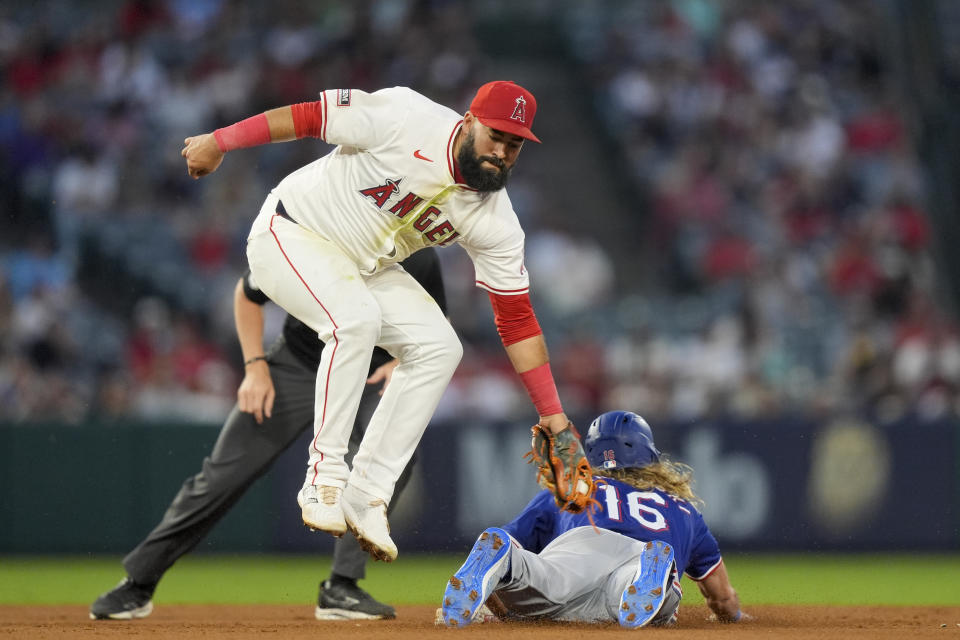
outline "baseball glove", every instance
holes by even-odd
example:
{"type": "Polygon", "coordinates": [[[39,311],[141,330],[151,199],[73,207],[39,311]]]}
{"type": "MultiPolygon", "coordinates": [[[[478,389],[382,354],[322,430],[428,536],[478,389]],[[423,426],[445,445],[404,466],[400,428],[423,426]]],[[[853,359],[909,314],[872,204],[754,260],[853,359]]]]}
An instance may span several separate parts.
{"type": "Polygon", "coordinates": [[[567,428],[554,435],[549,428],[537,424],[532,427],[532,449],[527,455],[528,461],[538,466],[537,482],[542,488],[549,489],[554,495],[555,500],[560,509],[575,513],[581,512],[593,503],[594,480],[577,432],[571,422],[567,428]]]}

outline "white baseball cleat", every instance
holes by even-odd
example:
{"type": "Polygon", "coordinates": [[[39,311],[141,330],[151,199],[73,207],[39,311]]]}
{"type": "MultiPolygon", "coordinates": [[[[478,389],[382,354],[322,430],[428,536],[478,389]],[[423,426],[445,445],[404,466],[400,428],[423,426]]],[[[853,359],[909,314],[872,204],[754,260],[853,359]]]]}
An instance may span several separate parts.
{"type": "Polygon", "coordinates": [[[369,553],[375,559],[390,562],[396,559],[398,552],[397,547],[390,537],[390,532],[386,512],[387,506],[385,501],[349,485],[344,489],[342,502],[343,514],[348,528],[356,536],[361,547],[369,553]]]}
{"type": "Polygon", "coordinates": [[[305,485],[298,494],[297,500],[302,510],[302,518],[305,524],[312,529],[328,532],[337,537],[343,536],[347,529],[341,500],[342,488],[324,485],[319,486],[305,485]]]}

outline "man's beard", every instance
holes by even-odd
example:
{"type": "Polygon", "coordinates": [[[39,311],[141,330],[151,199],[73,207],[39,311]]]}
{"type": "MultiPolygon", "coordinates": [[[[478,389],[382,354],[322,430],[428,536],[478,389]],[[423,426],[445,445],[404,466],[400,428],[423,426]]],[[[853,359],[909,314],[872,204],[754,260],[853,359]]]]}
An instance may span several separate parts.
{"type": "Polygon", "coordinates": [[[475,139],[472,130],[463,141],[457,156],[458,165],[465,182],[468,186],[481,192],[491,192],[503,189],[507,185],[512,168],[507,168],[504,162],[498,158],[491,156],[478,156],[475,151],[475,139]],[[496,166],[500,170],[491,170],[481,166],[484,160],[496,166]]]}

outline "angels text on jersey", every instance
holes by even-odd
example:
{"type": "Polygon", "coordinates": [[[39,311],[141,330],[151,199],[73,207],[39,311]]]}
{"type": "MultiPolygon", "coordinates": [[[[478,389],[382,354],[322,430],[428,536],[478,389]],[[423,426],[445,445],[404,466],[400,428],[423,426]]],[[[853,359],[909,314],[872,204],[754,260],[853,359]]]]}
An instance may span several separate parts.
{"type": "Polygon", "coordinates": [[[384,183],[359,190],[360,195],[370,199],[381,211],[388,212],[420,232],[430,244],[445,246],[461,235],[448,220],[442,219],[443,211],[436,206],[449,189],[445,189],[424,203],[424,198],[410,191],[401,196],[400,186],[402,178],[395,179],[386,179],[384,183]]]}

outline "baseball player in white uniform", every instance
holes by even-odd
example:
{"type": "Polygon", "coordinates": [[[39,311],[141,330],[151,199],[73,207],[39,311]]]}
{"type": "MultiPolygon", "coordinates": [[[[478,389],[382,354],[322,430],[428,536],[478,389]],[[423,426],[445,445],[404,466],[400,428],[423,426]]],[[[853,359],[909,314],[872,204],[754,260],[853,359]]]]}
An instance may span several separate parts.
{"type": "Polygon", "coordinates": [[[315,422],[304,486],[297,496],[306,526],[340,536],[349,528],[373,557],[391,562],[397,555],[385,515],[396,481],[413,452],[463,353],[457,336],[432,298],[397,263],[423,247],[461,244],[474,262],[477,285],[489,293],[499,331],[510,359],[533,400],[541,424],[556,434],[572,426],[562,408],[550,370],[546,345],[528,297],[528,275],[524,267],[524,235],[504,187],[525,140],[539,141],[530,129],[537,107],[533,94],[513,82],[497,81],[481,86],[464,116],[401,86],[369,93],[350,89],[324,90],[316,101],[279,107],[208,134],[187,138],[182,152],[190,175],[196,179],[216,170],[226,151],[313,136],[338,146],[327,155],[288,175],[270,192],[248,236],[247,256],[253,278],[265,295],[316,331],[326,344],[317,374],[315,422]],[[369,424],[351,470],[344,458],[373,346],[380,346],[399,360],[391,382],[369,424]]]}

